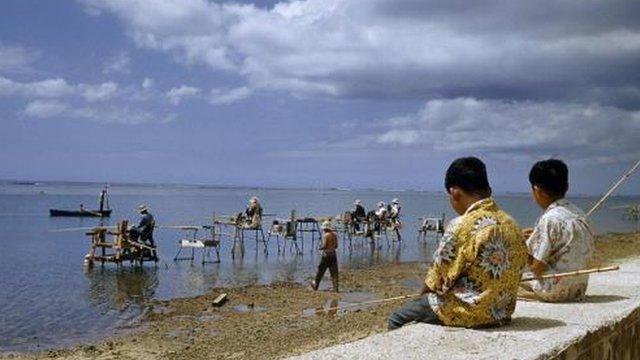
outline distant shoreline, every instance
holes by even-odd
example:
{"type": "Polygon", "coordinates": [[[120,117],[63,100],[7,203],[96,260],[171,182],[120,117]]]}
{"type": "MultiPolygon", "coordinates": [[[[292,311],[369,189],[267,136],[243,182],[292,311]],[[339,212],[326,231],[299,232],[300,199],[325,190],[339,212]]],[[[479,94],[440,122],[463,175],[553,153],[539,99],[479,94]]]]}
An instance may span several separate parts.
{"type": "MultiPolygon", "coordinates": [[[[315,191],[350,192],[374,192],[397,193],[417,193],[439,195],[445,196],[444,190],[412,189],[392,189],[367,187],[363,188],[330,187],[262,186],[215,184],[150,183],[124,182],[104,182],[82,181],[63,181],[11,179],[0,179],[0,185],[29,186],[39,187],[42,186],[90,186],[101,187],[107,184],[111,187],[129,187],[152,188],[179,188],[190,189],[241,190],[264,191],[264,190],[279,191],[315,191]]],[[[521,197],[530,196],[530,192],[521,192],[508,191],[504,192],[496,192],[495,196],[508,196],[521,197]]],[[[590,194],[578,193],[569,195],[573,198],[584,198],[600,196],[602,194],[590,194]]],[[[613,196],[620,198],[629,198],[640,197],[640,194],[619,194],[613,196]]]]}

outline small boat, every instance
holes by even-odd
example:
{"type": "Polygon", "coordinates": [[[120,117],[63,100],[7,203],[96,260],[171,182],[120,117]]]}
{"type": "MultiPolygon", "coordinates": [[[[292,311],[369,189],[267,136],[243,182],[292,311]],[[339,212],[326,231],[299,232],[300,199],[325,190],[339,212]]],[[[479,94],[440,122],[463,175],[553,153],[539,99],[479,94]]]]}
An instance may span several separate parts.
{"type": "Polygon", "coordinates": [[[80,204],[80,208],[77,210],[72,210],[50,209],[50,216],[55,217],[110,217],[112,211],[109,207],[108,190],[108,186],[105,186],[100,194],[99,203],[99,210],[86,210],[83,204],[80,204]]]}
{"type": "Polygon", "coordinates": [[[99,211],[101,210],[70,210],[50,209],[50,216],[55,217],[110,217],[112,210],[110,209],[99,211]]]}

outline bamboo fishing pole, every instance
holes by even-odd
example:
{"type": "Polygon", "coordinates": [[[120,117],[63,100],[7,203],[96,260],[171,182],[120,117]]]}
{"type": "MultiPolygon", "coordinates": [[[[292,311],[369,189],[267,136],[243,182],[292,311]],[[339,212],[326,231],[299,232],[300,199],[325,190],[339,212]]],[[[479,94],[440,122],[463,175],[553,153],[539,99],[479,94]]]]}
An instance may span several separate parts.
{"type": "Polygon", "coordinates": [[[635,165],[620,178],[599,201],[595,203],[593,207],[587,212],[586,217],[590,217],[608,198],[611,194],[631,176],[640,166],[640,159],[635,165]]]}
{"type": "Polygon", "coordinates": [[[531,281],[531,280],[554,279],[561,278],[565,277],[576,276],[594,273],[599,273],[606,272],[615,271],[619,270],[619,266],[611,266],[609,267],[605,267],[579,270],[568,272],[562,273],[548,274],[539,276],[535,276],[535,275],[522,278],[521,282],[531,281]]]}
{"type": "MultiPolygon", "coordinates": [[[[619,266],[609,266],[611,267],[594,268],[554,274],[543,275],[538,277],[534,276],[525,277],[521,279],[521,282],[532,281],[530,280],[553,279],[574,276],[596,273],[615,271],[619,270],[619,266]]],[[[368,301],[348,304],[322,309],[323,312],[327,312],[340,310],[348,308],[375,304],[407,299],[417,297],[421,295],[420,293],[415,293],[413,294],[409,294],[388,298],[368,301]]]]}

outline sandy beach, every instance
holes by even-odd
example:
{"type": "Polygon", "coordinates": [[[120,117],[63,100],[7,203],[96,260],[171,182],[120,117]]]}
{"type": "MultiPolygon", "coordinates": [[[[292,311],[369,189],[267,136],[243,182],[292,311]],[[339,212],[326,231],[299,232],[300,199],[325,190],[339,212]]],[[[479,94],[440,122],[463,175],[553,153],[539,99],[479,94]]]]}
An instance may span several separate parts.
{"type": "MultiPolygon", "coordinates": [[[[202,296],[164,301],[149,301],[147,312],[138,325],[112,338],[96,343],[80,345],[69,349],[50,350],[37,353],[19,353],[3,354],[3,358],[28,359],[60,358],[77,359],[145,359],[251,358],[255,359],[280,358],[362,338],[385,330],[388,315],[402,300],[381,304],[351,307],[345,310],[326,312],[325,308],[413,293],[420,287],[427,265],[422,263],[400,263],[383,265],[365,269],[341,269],[341,294],[336,294],[326,291],[312,292],[301,284],[277,283],[271,285],[215,289],[202,296]],[[221,307],[213,307],[212,302],[220,293],[227,293],[229,301],[221,307]]],[[[597,237],[595,265],[611,264],[640,254],[640,233],[602,235],[597,237]]],[[[330,280],[322,284],[329,287],[330,280]]]]}

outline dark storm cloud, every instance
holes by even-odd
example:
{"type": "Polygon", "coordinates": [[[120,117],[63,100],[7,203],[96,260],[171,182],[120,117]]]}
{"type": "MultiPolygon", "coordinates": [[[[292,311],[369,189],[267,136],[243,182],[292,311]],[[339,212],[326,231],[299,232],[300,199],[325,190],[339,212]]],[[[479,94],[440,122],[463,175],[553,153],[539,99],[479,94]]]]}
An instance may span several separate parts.
{"type": "Polygon", "coordinates": [[[526,100],[570,100],[633,108],[640,106],[638,93],[640,57],[640,4],[636,1],[477,1],[450,1],[314,0],[280,3],[268,9],[245,5],[218,4],[195,0],[160,5],[145,1],[122,2],[86,0],[90,7],[113,12],[122,19],[140,46],[168,52],[185,61],[234,72],[244,77],[251,88],[284,90],[296,95],[320,95],[344,98],[367,98],[390,97],[423,99],[461,97],[526,100]]]}
{"type": "Polygon", "coordinates": [[[84,0],[89,8],[116,14],[138,46],[170,54],[179,61],[235,74],[245,80],[245,96],[261,91],[284,91],[296,96],[380,101],[391,98],[426,100],[425,108],[354,133],[344,131],[344,138],[333,144],[339,147],[396,146],[421,147],[442,152],[485,151],[515,155],[559,153],[578,158],[606,160],[636,156],[640,151],[638,143],[640,95],[640,1],[506,1],[330,0],[314,0],[282,2],[268,8],[237,4],[187,0],[173,2],[84,0]]]}

